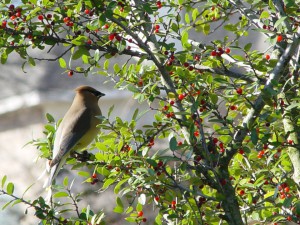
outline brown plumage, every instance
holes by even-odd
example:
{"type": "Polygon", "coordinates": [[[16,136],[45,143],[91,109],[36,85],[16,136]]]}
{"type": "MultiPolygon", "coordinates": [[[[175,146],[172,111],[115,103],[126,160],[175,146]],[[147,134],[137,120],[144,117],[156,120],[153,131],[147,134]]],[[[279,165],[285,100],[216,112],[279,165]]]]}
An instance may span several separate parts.
{"type": "Polygon", "coordinates": [[[68,157],[69,157],[71,151],[83,149],[93,141],[97,134],[99,129],[98,130],[97,125],[102,121],[96,116],[102,116],[101,111],[98,105],[98,101],[100,97],[104,96],[104,94],[91,87],[87,86],[81,86],[75,89],[76,93],[75,97],[71,106],[63,118],[61,123],[59,126],[55,136],[54,144],[52,161],[50,163],[50,175],[47,183],[49,187],[50,186],[68,157]]]}

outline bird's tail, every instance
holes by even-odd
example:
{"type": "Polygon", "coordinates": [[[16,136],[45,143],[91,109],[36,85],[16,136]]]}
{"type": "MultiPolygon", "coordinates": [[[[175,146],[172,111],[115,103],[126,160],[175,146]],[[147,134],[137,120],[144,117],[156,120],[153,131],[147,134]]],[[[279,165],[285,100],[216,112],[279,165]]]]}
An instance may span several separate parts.
{"type": "Polygon", "coordinates": [[[64,164],[65,164],[66,158],[62,158],[60,162],[51,167],[49,173],[50,171],[50,174],[48,180],[45,182],[43,187],[46,188],[46,187],[50,187],[55,179],[58,173],[64,164]]]}

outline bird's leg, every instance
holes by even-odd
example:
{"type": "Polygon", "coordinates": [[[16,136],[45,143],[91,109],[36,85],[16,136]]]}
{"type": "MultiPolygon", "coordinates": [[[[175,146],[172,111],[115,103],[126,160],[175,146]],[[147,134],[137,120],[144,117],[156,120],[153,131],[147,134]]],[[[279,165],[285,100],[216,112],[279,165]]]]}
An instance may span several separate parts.
{"type": "Polygon", "coordinates": [[[86,150],[81,153],[75,152],[75,151],[70,154],[71,156],[72,157],[77,159],[78,161],[85,162],[89,160],[92,154],[87,152],[86,150]]]}

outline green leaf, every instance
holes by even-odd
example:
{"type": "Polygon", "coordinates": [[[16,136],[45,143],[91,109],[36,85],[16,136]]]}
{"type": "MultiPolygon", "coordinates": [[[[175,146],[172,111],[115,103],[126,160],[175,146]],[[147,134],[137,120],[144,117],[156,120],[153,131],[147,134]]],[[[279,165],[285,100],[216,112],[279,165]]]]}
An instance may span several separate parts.
{"type": "Polygon", "coordinates": [[[114,105],[113,105],[109,108],[108,113],[108,119],[110,116],[113,111],[114,107],[114,105]]]}
{"type": "Polygon", "coordinates": [[[202,32],[206,35],[208,35],[210,31],[210,25],[211,24],[207,23],[203,25],[202,28],[202,32]]]}
{"type": "Polygon", "coordinates": [[[73,56],[72,54],[72,59],[75,60],[76,60],[83,56],[84,55],[90,56],[88,55],[90,55],[88,50],[84,47],[78,47],[78,50],[74,52],[73,56]]]}
{"type": "Polygon", "coordinates": [[[2,207],[2,211],[3,210],[9,206],[14,200],[12,200],[8,202],[2,207]]]}
{"type": "Polygon", "coordinates": [[[252,129],[251,132],[251,140],[254,145],[256,145],[258,142],[258,137],[256,129],[252,129]]]}
{"type": "Polygon", "coordinates": [[[12,205],[10,206],[14,206],[14,205],[24,202],[20,199],[16,199],[12,205]]]}
{"type": "Polygon", "coordinates": [[[185,30],[183,30],[181,38],[182,46],[184,46],[188,45],[188,36],[189,36],[187,31],[185,30]]]}
{"type": "Polygon", "coordinates": [[[2,55],[1,53],[1,64],[5,64],[7,60],[8,56],[6,53],[6,51],[3,51],[2,55]]]}
{"type": "Polygon", "coordinates": [[[274,28],[276,28],[280,25],[282,25],[282,24],[287,17],[285,15],[283,18],[282,16],[279,20],[278,19],[274,25],[274,28]]]}
{"type": "Polygon", "coordinates": [[[63,181],[63,185],[66,187],[67,187],[69,183],[68,176],[66,176],[63,181]]]}
{"type": "Polygon", "coordinates": [[[95,61],[99,61],[100,57],[100,53],[99,49],[96,49],[95,54],[94,52],[94,57],[95,61]]]}
{"type": "Polygon", "coordinates": [[[56,198],[68,197],[70,195],[68,193],[64,192],[58,192],[54,194],[53,197],[56,198]]]}
{"type": "Polygon", "coordinates": [[[35,66],[36,64],[33,58],[32,57],[28,57],[28,61],[30,66],[35,66]]]}
{"type": "Polygon", "coordinates": [[[61,68],[66,68],[66,62],[62,57],[60,58],[59,59],[59,64],[61,68]]]}
{"type": "Polygon", "coordinates": [[[2,177],[1,188],[4,188],[5,183],[7,179],[7,175],[4,175],[3,179],[2,177]]]}
{"type": "Polygon", "coordinates": [[[48,113],[46,113],[46,118],[49,124],[50,123],[54,123],[55,121],[54,117],[50,114],[48,113]]]}
{"type": "Polygon", "coordinates": [[[214,94],[209,94],[209,96],[211,100],[211,101],[213,104],[217,104],[218,100],[218,95],[214,94]]]}
{"type": "Polygon", "coordinates": [[[114,208],[114,212],[119,213],[120,213],[120,214],[124,212],[124,207],[122,202],[120,198],[121,197],[117,197],[116,202],[117,206],[114,208]]]}
{"type": "Polygon", "coordinates": [[[110,59],[106,59],[103,65],[103,69],[106,70],[108,70],[110,61],[108,60],[110,59]]]}
{"type": "Polygon", "coordinates": [[[89,38],[83,35],[82,35],[80,36],[79,36],[71,41],[71,43],[78,46],[83,45],[85,44],[88,39],[89,38]]]}
{"type": "Polygon", "coordinates": [[[224,29],[230,31],[237,31],[237,26],[233,24],[226,24],[225,26],[224,24],[224,29]]]}
{"type": "Polygon", "coordinates": [[[127,182],[129,178],[125,178],[127,179],[124,179],[118,182],[119,183],[115,186],[114,191],[114,193],[117,194],[119,193],[120,189],[121,188],[123,184],[127,182]]]}
{"type": "Polygon", "coordinates": [[[89,172],[83,171],[79,171],[78,174],[79,175],[83,177],[85,177],[89,178],[91,176],[89,172]]]}
{"type": "Polygon", "coordinates": [[[11,183],[8,183],[6,190],[7,188],[7,191],[8,195],[12,195],[14,191],[14,184],[10,182],[11,183]]]}
{"type": "Polygon", "coordinates": [[[121,70],[120,66],[116,63],[116,65],[115,63],[113,67],[114,69],[114,73],[116,74],[120,72],[121,70]]]}
{"type": "Polygon", "coordinates": [[[110,179],[106,179],[103,185],[102,189],[105,189],[115,182],[116,178],[108,178],[110,179]]]}
{"type": "Polygon", "coordinates": [[[173,136],[170,140],[169,143],[169,147],[171,151],[173,151],[177,150],[177,142],[176,137],[173,136]]]}
{"type": "Polygon", "coordinates": [[[126,89],[134,93],[140,93],[140,90],[133,85],[132,84],[128,84],[126,87],[128,88],[126,89]]]}
{"type": "Polygon", "coordinates": [[[300,201],[299,201],[298,202],[297,201],[295,205],[296,209],[296,215],[300,215],[300,201]]]}
{"type": "Polygon", "coordinates": [[[252,45],[252,43],[249,43],[245,45],[244,48],[245,52],[247,52],[251,49],[252,45]]]}
{"type": "Polygon", "coordinates": [[[137,108],[134,113],[132,117],[132,120],[136,120],[139,110],[138,108],[137,108]]]}
{"type": "Polygon", "coordinates": [[[153,15],[153,11],[150,4],[149,3],[145,3],[144,1],[143,6],[144,11],[151,15],[152,13],[153,15]]]}
{"type": "Polygon", "coordinates": [[[192,13],[192,18],[194,22],[196,20],[198,15],[199,15],[199,12],[197,8],[194,8],[193,12],[192,13]]]}
{"type": "Polygon", "coordinates": [[[260,16],[260,20],[261,19],[269,18],[270,16],[270,15],[268,11],[263,11],[260,16]]]}
{"type": "Polygon", "coordinates": [[[188,24],[190,24],[190,18],[188,13],[185,13],[185,22],[188,24]]]}

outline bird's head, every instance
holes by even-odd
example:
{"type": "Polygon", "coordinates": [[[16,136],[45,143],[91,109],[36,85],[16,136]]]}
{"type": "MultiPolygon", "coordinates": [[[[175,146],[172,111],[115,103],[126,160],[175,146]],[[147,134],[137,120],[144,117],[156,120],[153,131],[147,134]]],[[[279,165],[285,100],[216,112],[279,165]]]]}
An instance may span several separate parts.
{"type": "Polygon", "coordinates": [[[78,94],[91,98],[96,98],[97,100],[102,97],[106,95],[105,94],[89,86],[80,86],[75,89],[75,90],[78,94]]]}

